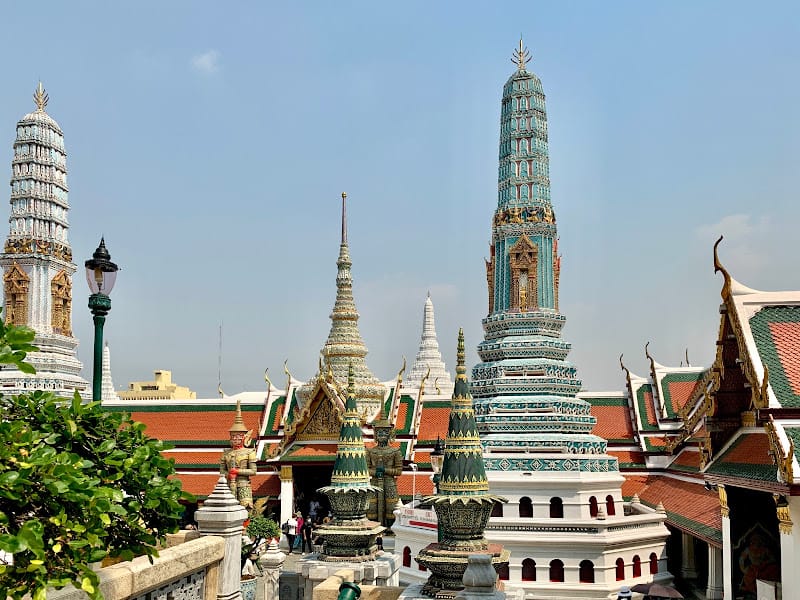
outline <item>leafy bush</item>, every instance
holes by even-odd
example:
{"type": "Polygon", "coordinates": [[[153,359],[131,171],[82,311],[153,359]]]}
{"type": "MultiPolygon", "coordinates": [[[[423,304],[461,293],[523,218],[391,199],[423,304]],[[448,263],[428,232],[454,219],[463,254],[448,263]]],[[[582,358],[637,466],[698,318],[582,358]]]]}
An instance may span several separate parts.
{"type": "MultiPolygon", "coordinates": [[[[132,421],[127,414],[105,411],[97,401],[83,404],[77,393],[70,402],[47,392],[36,391],[18,396],[0,398],[0,549],[13,556],[13,561],[0,561],[0,597],[22,598],[28,592],[34,600],[44,600],[47,586],[59,588],[72,583],[85,590],[92,599],[100,599],[97,574],[88,565],[107,556],[129,559],[136,555],[157,556],[156,544],[178,529],[183,508],[179,501],[194,499],[182,491],[180,481],[173,479],[174,463],[159,454],[169,446],[145,436],[143,424],[132,421]]],[[[30,370],[23,360],[35,333],[28,328],[0,325],[0,361],[30,370]]]]}

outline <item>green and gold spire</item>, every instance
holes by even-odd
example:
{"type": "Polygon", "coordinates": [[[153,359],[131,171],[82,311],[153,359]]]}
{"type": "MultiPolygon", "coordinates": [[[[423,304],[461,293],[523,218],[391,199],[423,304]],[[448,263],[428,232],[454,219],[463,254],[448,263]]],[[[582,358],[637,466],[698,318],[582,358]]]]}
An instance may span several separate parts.
{"type": "Polygon", "coordinates": [[[361,421],[356,400],[354,368],[351,361],[348,370],[348,383],[346,404],[331,481],[331,488],[337,488],[343,491],[354,488],[371,488],[369,474],[366,461],[366,452],[363,440],[361,421]]]}
{"type": "Polygon", "coordinates": [[[488,494],[489,488],[482,457],[482,448],[476,423],[472,399],[466,374],[464,336],[461,328],[458,337],[456,379],[452,398],[439,491],[440,495],[470,496],[488,494]]]}

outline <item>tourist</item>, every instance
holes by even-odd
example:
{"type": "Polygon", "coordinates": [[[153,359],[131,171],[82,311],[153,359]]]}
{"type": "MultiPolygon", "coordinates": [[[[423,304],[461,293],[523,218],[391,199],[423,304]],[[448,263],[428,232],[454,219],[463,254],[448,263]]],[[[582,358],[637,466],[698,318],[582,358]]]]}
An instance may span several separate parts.
{"type": "Polygon", "coordinates": [[[296,512],[296,535],[294,547],[299,549],[303,540],[303,532],[304,520],[300,511],[296,512]]]}
{"type": "Polygon", "coordinates": [[[301,533],[302,553],[305,554],[306,552],[306,547],[308,548],[307,552],[312,553],[313,524],[309,514],[303,521],[302,529],[301,533]]]}
{"type": "Polygon", "coordinates": [[[288,554],[292,554],[293,548],[295,544],[295,540],[298,532],[298,521],[293,514],[286,522],[287,528],[286,534],[288,545],[288,554]]]}

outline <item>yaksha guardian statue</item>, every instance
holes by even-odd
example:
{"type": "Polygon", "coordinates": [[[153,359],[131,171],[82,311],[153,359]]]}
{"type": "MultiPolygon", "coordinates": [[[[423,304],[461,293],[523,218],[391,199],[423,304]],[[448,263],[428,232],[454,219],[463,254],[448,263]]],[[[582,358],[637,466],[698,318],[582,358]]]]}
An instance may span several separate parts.
{"type": "Polygon", "coordinates": [[[372,424],[376,443],[374,447],[367,449],[367,464],[371,480],[371,484],[380,490],[370,501],[368,512],[368,518],[379,522],[386,527],[390,527],[394,521],[393,511],[399,498],[397,486],[397,478],[402,472],[402,455],[400,449],[389,445],[394,433],[394,428],[380,413],[372,424]]]}
{"type": "Polygon", "coordinates": [[[250,478],[257,473],[256,455],[255,451],[251,446],[250,433],[246,428],[242,416],[240,402],[237,400],[234,424],[229,430],[231,449],[224,451],[220,461],[220,474],[225,475],[228,481],[232,493],[237,499],[241,505],[248,509],[253,508],[253,498],[250,478]]]}

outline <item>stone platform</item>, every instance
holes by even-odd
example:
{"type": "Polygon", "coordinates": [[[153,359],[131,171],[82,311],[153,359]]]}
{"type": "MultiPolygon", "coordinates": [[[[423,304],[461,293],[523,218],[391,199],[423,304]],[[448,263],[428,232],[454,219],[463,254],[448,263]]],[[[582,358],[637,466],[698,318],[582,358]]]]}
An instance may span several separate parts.
{"type": "Polygon", "coordinates": [[[297,561],[295,568],[299,577],[300,592],[299,597],[303,600],[311,600],[314,588],[320,583],[343,569],[353,570],[353,581],[358,585],[399,586],[399,568],[402,561],[400,555],[379,552],[373,560],[358,562],[337,561],[333,562],[319,560],[319,554],[310,554],[297,561]]]}

